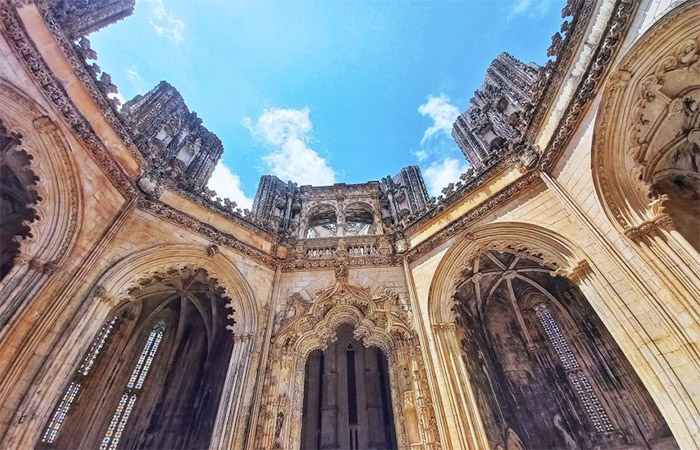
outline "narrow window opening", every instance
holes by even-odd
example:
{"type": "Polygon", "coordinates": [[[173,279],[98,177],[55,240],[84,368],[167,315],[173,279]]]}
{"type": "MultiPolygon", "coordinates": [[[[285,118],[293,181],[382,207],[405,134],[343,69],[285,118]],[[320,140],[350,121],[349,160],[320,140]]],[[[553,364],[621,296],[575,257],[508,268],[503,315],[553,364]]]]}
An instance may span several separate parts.
{"type": "Polygon", "coordinates": [[[568,377],[588,416],[598,433],[605,433],[614,431],[614,427],[585,373],[582,369],[573,351],[566,340],[562,331],[548,307],[544,304],[540,304],[535,308],[536,314],[546,334],[566,372],[568,377]]]}
{"type": "Polygon", "coordinates": [[[115,450],[123,433],[136,401],[163,337],[166,329],[165,322],[161,320],[154,324],[144,345],[127,384],[125,391],[122,396],[113,415],[99,450],[115,450]]]}
{"type": "Polygon", "coordinates": [[[45,430],[41,440],[42,443],[55,443],[62,425],[69,413],[71,408],[79,394],[86,378],[89,374],[102,350],[106,344],[119,317],[115,315],[112,319],[103,325],[93,340],[88,350],[82,360],[77,373],[66,389],[45,430]]]}

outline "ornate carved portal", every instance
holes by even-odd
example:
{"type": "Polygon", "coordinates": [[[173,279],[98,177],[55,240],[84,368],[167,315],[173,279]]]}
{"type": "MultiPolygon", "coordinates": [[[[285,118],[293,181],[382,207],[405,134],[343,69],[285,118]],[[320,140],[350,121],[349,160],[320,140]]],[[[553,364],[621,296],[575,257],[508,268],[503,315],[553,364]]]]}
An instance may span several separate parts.
{"type": "Polygon", "coordinates": [[[202,269],[181,268],[138,281],[138,286],[129,291],[129,301],[116,308],[91,343],[51,414],[38,443],[37,448],[91,448],[109,450],[120,448],[207,448],[210,444],[234,343],[228,330],[231,326],[230,302],[222,287],[202,269]]]}
{"type": "MultiPolygon", "coordinates": [[[[552,272],[552,268],[521,255],[506,252],[486,251],[477,255],[463,272],[456,289],[454,309],[461,354],[468,372],[488,440],[493,448],[509,449],[520,448],[675,448],[675,443],[663,418],[631,366],[577,286],[552,272]]],[[[584,264],[574,272],[586,271],[584,264]]]]}
{"type": "MultiPolygon", "coordinates": [[[[289,300],[295,312],[293,316],[284,320],[275,335],[265,378],[262,404],[256,434],[255,448],[260,450],[273,448],[300,449],[302,441],[302,422],[304,402],[305,372],[308,356],[317,350],[324,350],[337,341],[340,333],[345,339],[352,329],[352,339],[363,345],[365,353],[375,347],[382,352],[387,361],[389,394],[398,448],[433,449],[440,448],[432,401],[428,387],[425,370],[416,335],[409,323],[410,313],[394,291],[387,290],[379,295],[373,295],[369,289],[350,285],[347,280],[347,267],[343,266],[336,270],[336,284],[320,292],[311,304],[295,293],[289,300]]],[[[334,448],[343,448],[337,441],[334,448]]]]}

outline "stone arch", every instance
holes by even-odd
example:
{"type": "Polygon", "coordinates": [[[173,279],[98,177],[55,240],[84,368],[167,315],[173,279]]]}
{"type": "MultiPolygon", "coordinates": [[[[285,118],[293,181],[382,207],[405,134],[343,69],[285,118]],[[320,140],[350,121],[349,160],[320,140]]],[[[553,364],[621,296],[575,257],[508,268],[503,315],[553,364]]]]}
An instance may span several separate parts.
{"type": "Polygon", "coordinates": [[[433,419],[434,415],[421,355],[417,347],[417,338],[408,323],[408,311],[402,307],[395,292],[387,289],[379,295],[371,295],[368,289],[348,284],[341,274],[336,284],[320,292],[311,303],[299,295],[293,295],[289,300],[296,314],[286,319],[273,338],[270,365],[267,369],[259,422],[256,428],[256,449],[279,448],[298,449],[301,443],[301,431],[305,365],[308,357],[314,350],[323,349],[336,339],[336,330],[343,325],[349,325],[354,329],[353,337],[367,347],[378,347],[384,354],[388,363],[393,414],[399,448],[408,448],[415,444],[438,445],[438,438],[433,419]],[[414,403],[419,396],[424,396],[424,405],[419,408],[414,403]],[[418,429],[407,430],[407,423],[418,429]]]}
{"type": "Polygon", "coordinates": [[[218,252],[212,254],[204,247],[182,244],[165,244],[148,248],[126,257],[115,264],[100,277],[93,288],[93,295],[107,299],[113,307],[120,303],[128,300],[130,291],[139,287],[141,281],[149,279],[156,274],[188,267],[200,268],[205,270],[222,285],[231,301],[231,306],[236,312],[236,323],[232,332],[239,336],[255,334],[258,329],[259,313],[256,306],[254,293],[236,266],[228,259],[218,252]]]}
{"type": "Polygon", "coordinates": [[[432,280],[429,297],[429,317],[432,324],[448,323],[453,319],[449,300],[455,291],[454,280],[458,279],[465,265],[477,255],[488,250],[507,251],[522,255],[539,262],[553,271],[574,271],[586,259],[585,254],[565,238],[538,226],[520,223],[497,223],[475,228],[466,234],[450,247],[441,261],[432,280]]]}
{"type": "Polygon", "coordinates": [[[371,234],[375,233],[374,225],[377,213],[372,205],[363,201],[354,201],[344,206],[344,210],[345,236],[371,234]]]}
{"type": "Polygon", "coordinates": [[[82,199],[77,188],[76,173],[67,142],[58,124],[51,119],[46,110],[5,79],[0,78],[0,118],[7,129],[21,136],[21,147],[31,158],[29,168],[38,178],[34,188],[40,200],[34,207],[38,219],[28,224],[30,237],[19,241],[19,254],[11,270],[0,282],[0,294],[3,298],[0,308],[0,314],[3,323],[7,323],[22,306],[23,302],[34,295],[57,269],[74,244],[82,215],[82,199]]]}
{"type": "Polygon", "coordinates": [[[333,237],[337,235],[337,226],[341,217],[342,212],[331,203],[318,203],[311,206],[305,216],[305,220],[302,238],[327,237],[333,237]]]}
{"type": "MultiPolygon", "coordinates": [[[[690,439],[697,428],[695,419],[688,420],[697,410],[691,397],[678,392],[657,374],[662,366],[680,382],[684,382],[670,365],[677,363],[665,355],[653,343],[650,349],[646,343],[650,336],[669,332],[668,325],[659,311],[654,311],[655,317],[650,323],[635,317],[635,308],[639,307],[627,297],[619,293],[618,281],[595,263],[584,250],[565,237],[538,226],[522,223],[504,222],[477,226],[456,240],[446,252],[434,273],[427,299],[428,322],[434,336],[435,370],[448,381],[441,389],[443,398],[450,399],[445,402],[446,414],[442,419],[448,421],[445,425],[455,429],[455,441],[460,448],[481,448],[490,446],[476,403],[476,393],[472,387],[465,362],[454,355],[461,355],[460,344],[455,323],[452,298],[456,292],[455,285],[466,265],[477,255],[490,250],[507,252],[533,259],[550,270],[552,275],[560,275],[577,285],[627,359],[632,363],[677,440],[690,439]],[[633,317],[634,324],[626,323],[633,317]]],[[[682,337],[673,335],[674,342],[682,342],[682,337]]]]}
{"type": "MultiPolygon", "coordinates": [[[[684,2],[655,23],[632,47],[616,66],[605,87],[595,124],[592,152],[593,179],[596,191],[611,222],[633,240],[639,239],[641,234],[653,233],[672,224],[668,212],[664,212],[663,202],[673,210],[674,200],[669,201],[663,191],[665,182],[674,177],[681,177],[694,183],[696,193],[700,192],[700,173],[697,168],[700,163],[700,85],[698,73],[700,65],[700,11],[696,1],[684,2]]],[[[695,248],[697,252],[700,236],[690,236],[685,232],[685,237],[695,248]]]]}
{"type": "Polygon", "coordinates": [[[23,415],[32,410],[32,419],[20,422],[16,416],[2,442],[27,447],[35,445],[42,430],[73,372],[90,344],[91,337],[96,336],[100,327],[121,308],[130,301],[130,293],[135,290],[143,283],[160,274],[187,269],[204,269],[224,290],[235,324],[227,326],[234,344],[211,438],[211,447],[229,447],[243,431],[238,419],[242,415],[241,406],[250,395],[250,387],[257,359],[254,350],[260,347],[258,336],[261,313],[258,309],[255,294],[235,264],[219,252],[210,252],[207,247],[181,244],[162,244],[142,250],[123,258],[105,270],[95,283],[57,345],[54,357],[49,359],[17,410],[23,415]]]}

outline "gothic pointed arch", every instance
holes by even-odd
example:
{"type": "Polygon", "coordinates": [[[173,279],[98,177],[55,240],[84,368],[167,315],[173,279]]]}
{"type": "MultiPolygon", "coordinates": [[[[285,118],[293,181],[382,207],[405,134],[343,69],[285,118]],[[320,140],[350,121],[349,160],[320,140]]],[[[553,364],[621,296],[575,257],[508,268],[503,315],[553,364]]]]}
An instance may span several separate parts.
{"type": "Polygon", "coordinates": [[[138,279],[138,286],[129,290],[127,298],[113,309],[82,359],[76,372],[52,413],[38,444],[38,448],[92,448],[109,449],[143,447],[192,448],[209,448],[227,376],[227,367],[235,344],[230,332],[236,316],[225,290],[205,269],[184,265],[164,272],[156,272],[147,279],[138,279]]]}
{"type": "MultiPolygon", "coordinates": [[[[456,417],[462,417],[461,432],[475,437],[480,446],[508,448],[508,429],[513,430],[526,447],[575,445],[581,447],[600,445],[663,445],[671,438],[665,421],[647,390],[655,387],[654,379],[640,380],[620,348],[629,349],[629,342],[621,341],[617,328],[609,331],[612,317],[606,313],[609,294],[600,291],[606,283],[583,250],[568,239],[538,226],[511,222],[477,226],[452,245],[440,261],[431,285],[428,302],[429,318],[436,341],[436,367],[449,381],[444,394],[456,399],[447,405],[456,417]],[[569,344],[577,358],[569,367],[569,360],[561,357],[557,342],[569,344]],[[616,375],[607,380],[598,371],[608,359],[615,361],[609,372],[616,375]],[[622,397],[630,404],[640,405],[631,415],[625,411],[622,397]],[[530,417],[538,417],[536,426],[548,425],[536,431],[526,424],[530,417]],[[591,348],[606,348],[607,358],[592,354],[591,348]],[[575,380],[570,376],[586,372],[587,382],[575,380]],[[499,399],[519,399],[517,405],[507,405],[499,399]],[[604,431],[607,416],[615,431],[604,431]],[[567,412],[558,409],[561,404],[575,405],[567,412]],[[640,434],[636,423],[644,423],[649,426],[640,434]],[[578,429],[572,426],[572,420],[584,425],[578,429]],[[590,442],[585,440],[597,433],[599,437],[590,442]],[[557,380],[562,386],[551,390],[545,386],[556,386],[557,380]],[[588,391],[597,393],[595,397],[586,397],[588,391]],[[606,412],[598,417],[596,410],[606,412]],[[519,418],[511,415],[526,414],[519,418]]],[[[666,405],[665,413],[676,414],[677,410],[666,405]]],[[[657,400],[661,392],[653,391],[657,400]]]]}
{"type": "Polygon", "coordinates": [[[17,204],[13,209],[19,233],[12,237],[11,254],[4,260],[0,288],[3,300],[0,304],[0,328],[8,322],[22,306],[29,292],[34,292],[45,283],[46,279],[59,268],[74,243],[81,216],[81,200],[77,186],[76,175],[68,144],[59,125],[52,120],[46,110],[18,88],[0,77],[0,118],[4,130],[3,135],[13,136],[3,152],[3,166],[7,166],[7,172],[3,178],[3,183],[11,183],[3,191],[3,199],[17,204]],[[21,206],[18,201],[26,203],[21,206]],[[15,167],[19,162],[21,167],[15,167]]]}
{"type": "Polygon", "coordinates": [[[336,284],[320,291],[311,302],[294,293],[289,300],[295,314],[285,319],[274,334],[269,365],[266,372],[261,411],[256,428],[256,449],[278,448],[299,448],[301,442],[305,368],[309,355],[316,350],[324,349],[336,341],[339,329],[351,329],[353,338],[365,347],[378,347],[388,361],[390,394],[398,448],[406,448],[416,445],[439,445],[437,430],[434,423],[434,412],[428,389],[424,365],[415,333],[409,323],[409,312],[394,291],[387,289],[375,295],[367,288],[349,284],[347,277],[347,266],[342,265],[336,268],[336,284]]]}
{"type": "MultiPolygon", "coordinates": [[[[193,326],[197,329],[204,365],[224,371],[217,382],[224,381],[216,401],[210,399],[207,403],[216,405],[214,426],[208,433],[211,446],[228,446],[244,431],[239,417],[245,413],[240,407],[243,401],[250,401],[252,382],[251,378],[257,360],[253,351],[261,345],[257,336],[261,313],[255,301],[255,294],[234,262],[222,254],[203,246],[171,244],[164,244],[141,250],[116,262],[99,277],[55,349],[54,353],[21,404],[21,410],[35,410],[31,435],[20,427],[8,429],[5,438],[29,447],[40,441],[76,371],[91,344],[83,336],[99,336],[100,326],[108,323],[117,315],[125,315],[130,324],[139,323],[139,328],[129,328],[127,334],[133,338],[128,345],[134,350],[142,345],[154,320],[163,319],[166,323],[166,334],[188,329],[179,323],[180,311],[187,310],[187,317],[200,317],[193,326]],[[213,296],[212,298],[191,301],[183,308],[173,295],[182,290],[188,279],[195,279],[196,297],[213,296]],[[230,356],[215,364],[206,362],[209,349],[216,350],[218,346],[224,347],[225,353],[230,356]],[[150,302],[158,303],[145,308],[139,305],[150,302]],[[142,315],[149,307],[152,314],[147,316],[142,315]],[[218,330],[214,330],[214,323],[220,323],[218,330]],[[155,317],[163,313],[167,317],[155,317]]],[[[119,377],[132,369],[123,364],[119,377]]],[[[107,423],[103,421],[95,425],[95,431],[107,423]]],[[[124,354],[133,356],[135,352],[123,350],[124,354]]]]}
{"type": "Polygon", "coordinates": [[[592,153],[593,180],[597,192],[612,223],[635,241],[673,226],[697,252],[700,247],[700,137],[700,10],[696,1],[684,2],[661,19],[639,39],[617,64],[605,86],[595,126],[592,153]]]}

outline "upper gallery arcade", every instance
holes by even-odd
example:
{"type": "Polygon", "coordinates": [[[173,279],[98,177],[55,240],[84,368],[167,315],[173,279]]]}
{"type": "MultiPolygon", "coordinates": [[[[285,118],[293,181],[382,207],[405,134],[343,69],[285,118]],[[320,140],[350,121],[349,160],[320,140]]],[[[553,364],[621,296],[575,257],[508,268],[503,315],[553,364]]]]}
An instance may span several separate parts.
{"type": "Polygon", "coordinates": [[[263,175],[250,212],[208,190],[207,183],[224,150],[221,140],[187,106],[177,89],[166,82],[118,106],[111,77],[100,69],[86,35],[132,14],[134,0],[3,0],[0,7],[0,448],[447,449],[700,449],[700,0],[567,0],[544,67],[524,63],[507,53],[496,55],[467,110],[455,120],[452,135],[472,167],[437,198],[430,197],[416,165],[369,183],[305,186],[263,175]]]}

